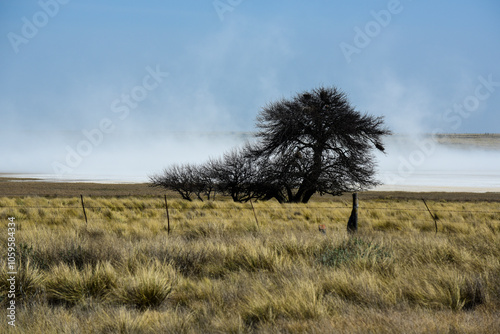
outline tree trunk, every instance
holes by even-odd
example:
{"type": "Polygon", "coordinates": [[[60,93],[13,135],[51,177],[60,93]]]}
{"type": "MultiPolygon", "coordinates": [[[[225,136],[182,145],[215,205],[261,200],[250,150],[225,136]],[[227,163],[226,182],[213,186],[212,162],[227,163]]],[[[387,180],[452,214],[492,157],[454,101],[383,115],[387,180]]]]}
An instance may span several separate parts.
{"type": "Polygon", "coordinates": [[[322,156],[324,149],[323,150],[324,145],[319,145],[314,151],[313,164],[311,168],[311,172],[307,175],[305,177],[295,197],[297,202],[307,203],[315,192],[317,191],[317,184],[322,172],[322,156]]]}
{"type": "Polygon", "coordinates": [[[306,191],[303,196],[302,199],[302,203],[308,203],[308,202],[312,196],[316,191],[316,189],[311,189],[307,191],[306,191]]]}

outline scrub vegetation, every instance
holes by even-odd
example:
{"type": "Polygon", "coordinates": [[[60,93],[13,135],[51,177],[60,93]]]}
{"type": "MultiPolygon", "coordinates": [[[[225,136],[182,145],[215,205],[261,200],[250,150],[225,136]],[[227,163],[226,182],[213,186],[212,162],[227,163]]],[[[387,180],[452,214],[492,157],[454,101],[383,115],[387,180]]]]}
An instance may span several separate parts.
{"type": "MultiPolygon", "coordinates": [[[[29,197],[0,197],[0,219],[5,227],[9,217],[15,217],[17,225],[16,242],[18,263],[16,328],[10,328],[9,333],[382,333],[497,333],[500,323],[500,216],[498,201],[445,201],[429,200],[428,204],[438,218],[438,234],[434,229],[434,222],[420,200],[408,198],[365,199],[361,195],[359,232],[352,237],[346,233],[346,223],[350,213],[350,202],[341,198],[327,197],[304,204],[282,204],[272,201],[254,203],[258,224],[248,203],[235,203],[224,198],[206,202],[169,199],[172,232],[168,236],[165,208],[161,198],[145,197],[86,197],[88,224],[84,221],[78,197],[29,197]],[[318,224],[326,224],[326,235],[318,232],[318,224]]],[[[4,255],[0,260],[0,296],[2,325],[0,332],[6,327],[6,259],[4,255]]],[[[0,244],[7,245],[7,232],[0,234],[0,244]]]]}

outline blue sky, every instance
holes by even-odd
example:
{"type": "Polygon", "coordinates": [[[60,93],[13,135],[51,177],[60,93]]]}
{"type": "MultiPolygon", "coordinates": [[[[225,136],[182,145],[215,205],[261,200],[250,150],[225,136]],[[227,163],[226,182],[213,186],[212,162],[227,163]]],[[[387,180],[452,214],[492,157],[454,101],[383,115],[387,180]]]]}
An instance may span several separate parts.
{"type": "MultiPolygon", "coordinates": [[[[500,2],[492,0],[466,1],[387,0],[383,1],[274,1],[240,0],[128,1],[26,0],[22,1],[0,1],[0,103],[2,152],[23,165],[33,160],[37,152],[46,152],[50,157],[40,162],[40,168],[47,171],[52,161],[64,161],[68,146],[76,148],[84,132],[98,128],[103,120],[112,121],[112,135],[149,137],[180,131],[253,131],[256,114],[268,102],[322,85],[339,87],[348,94],[352,103],[361,111],[385,116],[388,126],[395,132],[427,132],[500,133],[500,2]],[[32,159],[17,156],[15,150],[33,151],[32,159]],[[137,99],[125,103],[125,97],[133,93],[137,99]],[[151,72],[163,73],[155,82],[151,72]],[[467,111],[454,107],[468,103],[467,111]],[[144,81],[151,89],[144,90],[144,81]]],[[[105,145],[97,138],[94,153],[113,146],[110,139],[105,145]]],[[[136,142],[138,151],[152,143],[136,142]]]]}

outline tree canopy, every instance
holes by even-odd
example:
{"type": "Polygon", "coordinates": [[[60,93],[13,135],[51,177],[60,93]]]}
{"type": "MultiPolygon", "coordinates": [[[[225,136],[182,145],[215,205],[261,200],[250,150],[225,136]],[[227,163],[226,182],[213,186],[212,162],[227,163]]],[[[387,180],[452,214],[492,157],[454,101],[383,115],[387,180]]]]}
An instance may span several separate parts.
{"type": "Polygon", "coordinates": [[[391,133],[383,124],[383,118],[360,113],[349,103],[346,94],[334,87],[328,88],[321,87],[308,92],[300,93],[291,99],[284,99],[270,104],[263,109],[257,119],[257,126],[260,130],[256,136],[260,139],[252,150],[254,156],[272,162],[274,173],[286,176],[281,186],[285,200],[291,202],[307,202],[315,192],[337,195],[346,191],[358,190],[378,184],[374,177],[374,157],[370,150],[374,148],[384,152],[382,137],[391,133]]]}

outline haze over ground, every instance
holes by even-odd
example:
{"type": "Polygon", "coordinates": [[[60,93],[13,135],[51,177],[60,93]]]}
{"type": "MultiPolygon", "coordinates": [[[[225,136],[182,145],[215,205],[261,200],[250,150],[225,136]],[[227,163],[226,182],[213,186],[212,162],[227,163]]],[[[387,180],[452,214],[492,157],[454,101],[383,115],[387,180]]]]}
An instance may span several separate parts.
{"type": "Polygon", "coordinates": [[[173,162],[203,161],[241,142],[238,136],[213,135],[209,133],[253,131],[257,112],[268,102],[322,85],[334,85],[345,91],[360,111],[385,116],[387,124],[395,133],[411,134],[415,139],[409,147],[392,146],[379,162],[384,174],[392,173],[399,177],[403,158],[412,165],[413,171],[406,181],[420,171],[457,172],[464,168],[476,174],[487,175],[486,184],[498,182],[499,152],[448,150],[441,147],[434,148],[419,135],[425,133],[498,133],[500,121],[500,19],[500,4],[496,1],[359,1],[351,3],[340,1],[305,2],[296,0],[277,2],[238,0],[165,2],[39,0],[41,1],[0,2],[0,112],[2,128],[0,132],[0,172],[53,174],[59,176],[83,175],[90,178],[98,175],[147,176],[173,162]]]}

